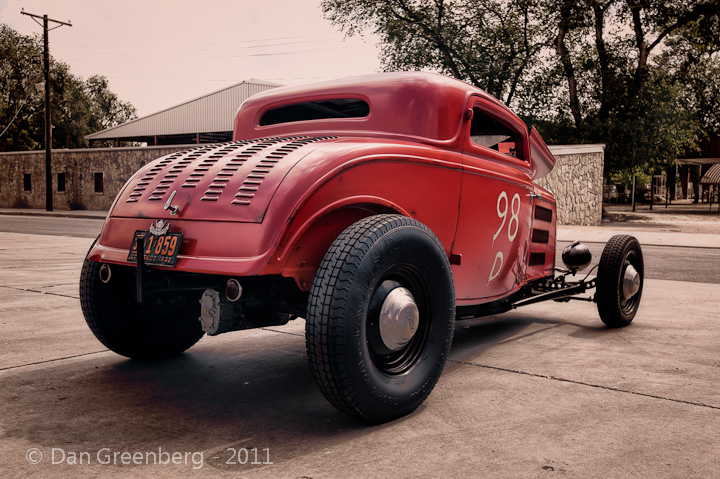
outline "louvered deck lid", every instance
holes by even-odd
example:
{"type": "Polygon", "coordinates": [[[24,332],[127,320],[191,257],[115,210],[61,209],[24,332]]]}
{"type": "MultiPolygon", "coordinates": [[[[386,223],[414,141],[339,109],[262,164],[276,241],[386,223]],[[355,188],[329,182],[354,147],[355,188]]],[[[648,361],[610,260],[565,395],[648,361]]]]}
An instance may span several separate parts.
{"type": "Polygon", "coordinates": [[[285,175],[298,161],[314,149],[311,145],[336,138],[328,137],[295,136],[291,137],[236,141],[215,145],[210,145],[175,153],[155,160],[136,173],[122,193],[111,213],[112,217],[128,217],[169,218],[170,214],[164,207],[172,192],[176,192],[171,203],[179,208],[175,218],[189,220],[261,222],[271,199],[285,175]]]}

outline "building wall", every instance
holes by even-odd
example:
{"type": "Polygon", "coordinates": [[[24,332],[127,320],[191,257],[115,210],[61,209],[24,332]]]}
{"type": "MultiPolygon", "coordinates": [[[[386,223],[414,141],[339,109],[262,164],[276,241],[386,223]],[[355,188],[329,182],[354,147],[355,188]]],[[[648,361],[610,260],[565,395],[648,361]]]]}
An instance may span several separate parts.
{"type": "Polygon", "coordinates": [[[556,159],[555,167],[548,175],[538,180],[538,184],[555,194],[557,201],[558,224],[573,225],[600,226],[602,219],[602,206],[604,155],[604,145],[594,144],[592,145],[565,145],[549,147],[556,159]]]}
{"type": "MultiPolygon", "coordinates": [[[[102,148],[62,150],[53,150],[52,155],[53,206],[55,210],[83,209],[96,210],[106,210],[110,208],[115,197],[129,177],[143,165],[156,158],[178,151],[188,149],[188,145],[160,147],[102,148]],[[58,192],[58,172],[65,175],[65,192],[58,192]],[[96,174],[102,174],[102,192],[96,191],[96,174]]],[[[8,152],[0,153],[0,207],[10,207],[45,208],[45,151],[32,151],[30,152],[8,152]],[[30,175],[30,189],[26,190],[25,175],[30,175]]]]}
{"type": "MultiPolygon", "coordinates": [[[[154,159],[174,152],[188,149],[188,145],[177,146],[53,150],[53,172],[54,210],[78,209],[107,210],[128,178],[143,165],[154,159]],[[65,192],[58,192],[58,173],[65,173],[65,192]],[[102,192],[96,192],[95,176],[102,173],[102,192]]],[[[540,185],[555,193],[558,204],[558,223],[572,225],[600,225],[602,209],[603,166],[604,162],[603,145],[573,145],[569,146],[555,146],[550,148],[556,158],[555,169],[539,181],[540,185]]],[[[0,207],[8,208],[13,207],[45,208],[44,151],[0,153],[0,207]],[[31,191],[25,191],[24,179],[26,174],[31,175],[31,191]]]]}

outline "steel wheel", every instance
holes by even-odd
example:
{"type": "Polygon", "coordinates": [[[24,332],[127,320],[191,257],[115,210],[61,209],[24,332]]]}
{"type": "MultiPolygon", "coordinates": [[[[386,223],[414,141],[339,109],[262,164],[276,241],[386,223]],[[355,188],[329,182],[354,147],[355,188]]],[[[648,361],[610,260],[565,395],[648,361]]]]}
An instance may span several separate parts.
{"type": "Polygon", "coordinates": [[[601,320],[610,327],[621,327],[629,325],[636,315],[641,299],[644,280],[644,263],[640,245],[636,238],[626,235],[618,235],[612,237],[605,246],[600,260],[597,279],[597,289],[596,300],[601,320]]]}

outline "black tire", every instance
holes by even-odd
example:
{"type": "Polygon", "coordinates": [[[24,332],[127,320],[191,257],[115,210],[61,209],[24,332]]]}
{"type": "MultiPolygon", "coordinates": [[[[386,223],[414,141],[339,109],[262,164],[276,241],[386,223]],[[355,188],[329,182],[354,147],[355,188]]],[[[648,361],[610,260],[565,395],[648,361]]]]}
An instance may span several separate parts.
{"type": "Polygon", "coordinates": [[[80,281],[80,298],[82,310],[87,324],[98,340],[109,349],[121,355],[135,359],[154,359],[178,355],[193,345],[204,335],[199,319],[199,298],[192,298],[176,292],[171,292],[155,297],[153,301],[148,301],[142,307],[136,303],[134,271],[133,267],[118,265],[110,265],[112,274],[107,284],[101,281],[99,272],[102,264],[86,258],[83,264],[80,281]]]}
{"type": "Polygon", "coordinates": [[[455,296],[451,270],[444,248],[432,232],[418,221],[398,215],[377,215],[360,221],[347,228],[331,245],[319,267],[310,292],[306,322],[306,342],[308,358],[316,381],[324,396],[340,411],[369,422],[378,423],[395,419],[411,413],[427,398],[442,372],[452,340],[454,328],[455,296]],[[380,309],[385,306],[390,293],[404,295],[403,287],[417,306],[417,317],[411,321],[405,308],[397,310],[397,324],[404,324],[411,332],[406,344],[393,344],[395,349],[389,349],[380,331],[380,309]]]}
{"type": "Polygon", "coordinates": [[[598,269],[597,280],[596,300],[600,318],[609,327],[614,328],[628,326],[636,315],[641,299],[644,282],[644,265],[642,251],[638,240],[632,236],[626,235],[615,235],[608,241],[602,253],[598,269]],[[623,279],[629,266],[636,270],[639,283],[637,291],[631,295],[625,295],[623,284],[623,279]]]}

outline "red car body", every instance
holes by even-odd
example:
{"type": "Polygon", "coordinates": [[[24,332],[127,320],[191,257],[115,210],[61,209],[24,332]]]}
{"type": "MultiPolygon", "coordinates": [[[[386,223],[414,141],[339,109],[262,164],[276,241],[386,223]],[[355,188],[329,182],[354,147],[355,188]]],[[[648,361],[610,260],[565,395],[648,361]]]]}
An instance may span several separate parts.
{"type": "Polygon", "coordinates": [[[564,269],[555,269],[556,203],[553,195],[534,182],[552,169],[555,160],[538,134],[491,96],[460,81],[427,73],[384,74],[267,91],[247,99],[235,116],[234,141],[175,153],[151,162],[130,179],[116,199],[100,235],[83,264],[80,281],[80,304],[90,329],[106,347],[127,357],[147,359],[183,353],[203,336],[244,329],[281,325],[303,316],[309,364],[321,393],[340,411],[369,422],[385,422],[413,412],[431,392],[441,374],[452,343],[455,320],[492,314],[541,301],[595,300],[602,321],[610,327],[628,326],[636,314],[642,293],[644,266],[640,245],[631,235],[614,236],[607,244],[598,263],[581,280],[570,279],[591,263],[590,249],[576,241],[562,251],[564,269]],[[577,296],[595,288],[594,298],[577,296]]]}
{"type": "Polygon", "coordinates": [[[239,277],[274,276],[292,278],[300,291],[308,292],[319,264],[331,243],[346,227],[363,218],[382,213],[393,213],[413,218],[426,225],[438,237],[451,263],[457,307],[485,304],[507,298],[534,280],[552,275],[555,262],[555,198],[533,181],[552,170],[554,159],[539,135],[499,102],[474,86],[439,75],[423,73],[394,73],[346,79],[308,86],[281,88],[260,93],[245,101],[235,117],[234,142],[174,153],[144,166],[125,186],[116,199],[101,234],[87,259],[108,264],[126,264],[134,233],[161,219],[170,222],[169,231],[183,233],[175,267],[155,266],[160,269],[239,277]],[[165,205],[173,190],[177,214],[165,205]],[[349,112],[331,110],[346,103],[351,105],[349,112]],[[323,105],[332,106],[329,117],[323,105]]]}

